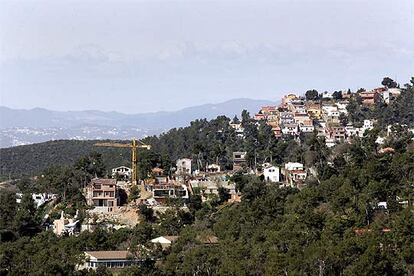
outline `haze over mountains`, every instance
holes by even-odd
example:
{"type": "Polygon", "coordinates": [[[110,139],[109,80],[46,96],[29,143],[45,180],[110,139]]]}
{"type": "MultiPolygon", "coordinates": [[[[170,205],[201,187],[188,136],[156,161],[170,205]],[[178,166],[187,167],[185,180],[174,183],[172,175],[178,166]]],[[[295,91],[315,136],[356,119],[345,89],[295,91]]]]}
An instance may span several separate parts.
{"type": "Polygon", "coordinates": [[[105,112],[93,110],[85,111],[55,111],[39,108],[27,110],[14,109],[0,106],[0,147],[8,147],[61,139],[77,139],[81,140],[92,139],[129,139],[134,136],[138,138],[150,135],[159,134],[172,128],[186,126],[193,120],[202,118],[211,119],[221,115],[232,117],[239,114],[244,108],[251,113],[255,112],[262,106],[276,103],[265,100],[258,100],[239,98],[216,104],[207,104],[191,107],[176,111],[168,111],[149,113],[131,114],[127,114],[116,112],[105,112]]]}

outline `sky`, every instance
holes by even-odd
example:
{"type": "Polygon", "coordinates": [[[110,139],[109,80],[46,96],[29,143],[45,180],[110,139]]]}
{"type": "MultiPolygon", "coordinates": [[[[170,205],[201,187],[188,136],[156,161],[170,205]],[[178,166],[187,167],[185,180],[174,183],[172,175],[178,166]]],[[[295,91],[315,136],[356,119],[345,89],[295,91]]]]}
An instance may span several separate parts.
{"type": "Polygon", "coordinates": [[[372,88],[378,86],[384,76],[389,76],[401,83],[407,83],[414,73],[414,0],[324,0],[220,1],[88,1],[10,1],[0,0],[0,105],[26,109],[38,107],[56,110],[95,110],[137,113],[177,109],[207,103],[217,103],[236,98],[266,99],[276,101],[289,92],[303,93],[310,88],[321,92],[343,89],[372,88]]]}

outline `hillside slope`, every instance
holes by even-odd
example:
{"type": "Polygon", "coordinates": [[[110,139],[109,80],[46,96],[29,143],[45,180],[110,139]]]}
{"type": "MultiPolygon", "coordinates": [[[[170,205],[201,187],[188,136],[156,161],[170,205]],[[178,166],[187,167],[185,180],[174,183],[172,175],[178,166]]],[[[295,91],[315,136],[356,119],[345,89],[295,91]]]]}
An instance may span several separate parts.
{"type": "Polygon", "coordinates": [[[88,140],[90,141],[63,140],[52,141],[30,145],[21,146],[10,148],[0,149],[0,174],[4,177],[17,177],[21,175],[26,175],[31,176],[39,173],[46,168],[53,166],[67,166],[71,165],[81,157],[93,151],[97,151],[103,155],[103,159],[107,168],[110,168],[121,165],[129,165],[130,153],[127,149],[116,149],[95,147],[94,144],[99,141],[88,140]]]}

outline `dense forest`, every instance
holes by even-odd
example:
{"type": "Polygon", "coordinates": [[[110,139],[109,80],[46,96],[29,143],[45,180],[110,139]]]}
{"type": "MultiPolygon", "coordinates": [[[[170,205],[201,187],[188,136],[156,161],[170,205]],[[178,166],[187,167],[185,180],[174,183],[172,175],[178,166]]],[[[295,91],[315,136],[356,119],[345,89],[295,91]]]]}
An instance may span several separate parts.
{"type": "MultiPolygon", "coordinates": [[[[242,195],[240,203],[227,204],[225,192],[212,201],[202,202],[199,194],[192,195],[188,201],[189,213],[173,208],[164,214],[156,216],[151,209],[144,206],[138,209],[144,221],[131,229],[109,230],[99,229],[92,233],[84,232],[78,236],[56,237],[51,231],[41,231],[42,211],[36,211],[30,198],[25,195],[18,208],[13,193],[1,191],[0,220],[0,274],[9,275],[109,275],[109,271],[101,267],[96,272],[74,271],[83,251],[126,249],[140,253],[144,263],[120,271],[120,275],[414,275],[414,149],[413,134],[395,125],[383,147],[392,147],[392,151],[382,152],[375,140],[391,122],[413,126],[414,81],[402,91],[401,97],[388,106],[378,105],[368,110],[357,106],[347,119],[355,123],[362,118],[378,118],[376,127],[351,143],[346,143],[327,149],[324,140],[314,133],[296,139],[276,139],[266,124],[256,125],[247,112],[243,112],[240,119],[245,129],[245,138],[238,137],[229,124],[230,118],[222,117],[210,121],[199,120],[184,128],[174,129],[158,137],[147,137],[144,142],[153,145],[153,150],[140,152],[140,173],[143,178],[151,167],[158,166],[168,169],[178,157],[191,157],[204,163],[219,162],[223,167],[230,166],[231,153],[236,150],[247,150],[250,166],[266,161],[281,164],[286,161],[300,161],[313,171],[304,189],[282,188],[264,182],[259,176],[240,173],[231,178],[242,195]],[[180,235],[169,250],[161,251],[148,241],[160,235],[180,235]],[[219,244],[206,245],[199,241],[201,236],[217,235],[219,244]],[[360,117],[354,117],[355,112],[361,113],[360,117]],[[378,202],[387,202],[385,208],[378,202]]],[[[35,181],[23,178],[17,184],[21,191],[51,191],[59,194],[66,209],[85,204],[79,190],[88,178],[95,176],[104,176],[112,166],[129,163],[129,152],[112,149],[94,149],[93,142],[58,141],[2,150],[2,171],[14,164],[19,168],[12,172],[16,175],[26,173],[44,175],[35,181]]]]}
{"type": "Polygon", "coordinates": [[[66,166],[70,166],[81,157],[89,154],[94,151],[103,154],[106,166],[110,168],[121,165],[129,165],[130,153],[127,149],[117,148],[119,149],[95,147],[94,144],[102,141],[88,141],[66,140],[58,140],[43,143],[0,149],[0,160],[1,176],[6,177],[19,177],[23,175],[32,176],[39,174],[43,170],[55,165],[66,166]]]}

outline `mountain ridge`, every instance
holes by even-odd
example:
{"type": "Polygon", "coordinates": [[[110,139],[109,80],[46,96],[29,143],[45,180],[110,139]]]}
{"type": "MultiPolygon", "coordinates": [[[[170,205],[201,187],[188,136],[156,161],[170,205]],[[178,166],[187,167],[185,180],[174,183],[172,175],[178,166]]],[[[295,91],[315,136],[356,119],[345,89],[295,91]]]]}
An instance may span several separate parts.
{"type": "Polygon", "coordinates": [[[132,137],[141,138],[150,135],[157,135],[172,128],[182,127],[197,119],[212,119],[222,115],[230,117],[240,114],[241,110],[245,109],[252,113],[256,112],[262,106],[277,103],[267,100],[259,100],[244,98],[238,98],[219,103],[211,103],[189,107],[175,111],[161,111],[145,113],[128,114],[112,111],[87,110],[83,111],[56,111],[43,108],[23,109],[14,109],[0,105],[0,147],[6,147],[63,139],[77,139],[81,140],[96,139],[128,139],[132,137]]]}

